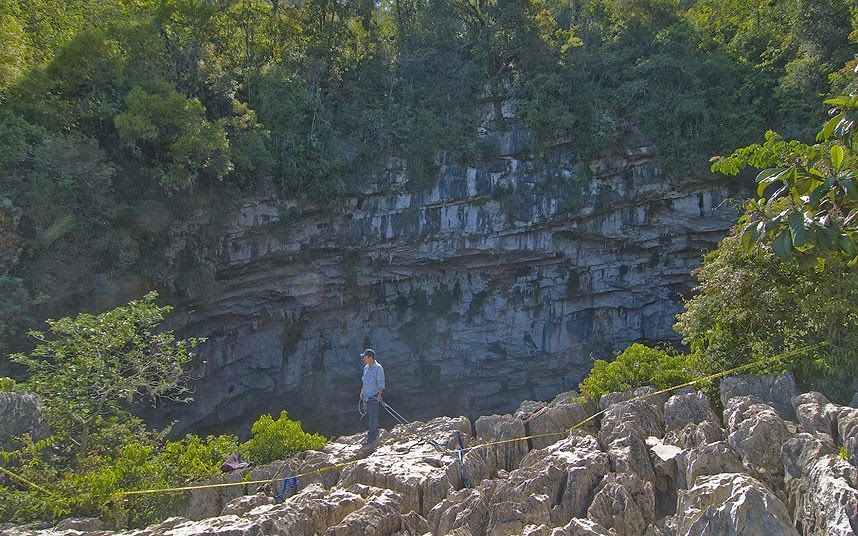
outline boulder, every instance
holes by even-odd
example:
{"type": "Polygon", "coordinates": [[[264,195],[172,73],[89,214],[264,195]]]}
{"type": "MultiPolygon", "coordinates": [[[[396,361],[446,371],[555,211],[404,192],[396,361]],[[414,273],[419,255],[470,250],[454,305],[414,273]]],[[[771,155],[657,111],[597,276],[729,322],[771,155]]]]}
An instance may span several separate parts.
{"type": "Polygon", "coordinates": [[[644,482],[637,475],[628,473],[608,474],[599,484],[592,502],[587,511],[587,518],[612,531],[620,536],[641,536],[655,519],[655,498],[651,482],[644,482]]]}
{"type": "Polygon", "coordinates": [[[402,496],[388,490],[379,490],[376,496],[368,497],[363,507],[349,514],[338,523],[327,528],[324,532],[324,536],[369,536],[376,535],[380,536],[394,534],[402,528],[402,516],[400,512],[402,496]]]}
{"type": "Polygon", "coordinates": [[[578,427],[582,422],[587,430],[586,421],[589,416],[582,404],[575,402],[566,402],[536,408],[528,415],[522,415],[525,426],[525,434],[531,438],[528,446],[532,449],[539,449],[563,439],[573,427],[578,427]]]}
{"type": "Polygon", "coordinates": [[[654,472],[653,488],[655,493],[656,509],[656,517],[670,516],[675,513],[677,490],[680,486],[685,487],[685,480],[684,469],[680,472],[680,467],[685,467],[685,451],[658,438],[650,437],[646,443],[650,450],[650,456],[654,472]]]}
{"type": "Polygon", "coordinates": [[[831,404],[825,396],[819,393],[812,392],[802,394],[793,398],[793,404],[800,423],[805,431],[814,434],[822,434],[827,437],[834,446],[845,449],[847,459],[854,465],[858,466],[858,413],[858,409],[831,404]]]}
{"type": "Polygon", "coordinates": [[[720,421],[713,410],[707,397],[702,392],[695,391],[688,393],[674,395],[667,401],[664,407],[665,428],[666,432],[681,430],[690,424],[697,425],[706,422],[716,423],[720,425],[720,421]]]}
{"type": "Polygon", "coordinates": [[[794,377],[789,373],[784,374],[754,375],[744,375],[730,376],[723,379],[720,386],[720,399],[723,407],[727,407],[731,398],[737,397],[752,396],[772,406],[782,419],[795,421],[796,419],[791,400],[797,393],[794,377]]]}
{"type": "Polygon", "coordinates": [[[224,508],[220,515],[229,515],[242,516],[260,506],[273,505],[276,503],[275,499],[269,495],[258,493],[260,494],[246,495],[229,502],[224,508]]]}
{"type": "Polygon", "coordinates": [[[239,470],[223,474],[197,484],[198,488],[188,491],[188,499],[181,511],[181,516],[193,520],[199,520],[219,516],[231,502],[241,498],[248,493],[255,493],[256,485],[252,492],[247,485],[227,485],[231,484],[238,484],[244,481],[249,470],[239,470]]]}
{"type": "MultiPolygon", "coordinates": [[[[633,399],[626,401],[613,402],[606,410],[602,420],[599,435],[600,442],[611,458],[612,470],[616,472],[633,472],[646,481],[652,482],[655,476],[646,442],[649,437],[664,437],[664,422],[663,405],[659,406],[649,399],[633,399]]],[[[660,394],[653,399],[666,400],[660,394]]],[[[644,388],[643,393],[652,392],[644,388]]],[[[640,393],[641,389],[630,393],[640,393]]],[[[604,403],[606,397],[602,397],[604,403]]]]}
{"type": "Polygon", "coordinates": [[[782,489],[784,474],[780,448],[795,433],[772,407],[753,397],[732,397],[724,411],[724,418],[729,434],[726,442],[741,456],[743,464],[755,471],[756,475],[773,490],[782,489]]]}
{"type": "Polygon", "coordinates": [[[676,446],[684,449],[688,449],[714,442],[721,441],[726,439],[726,433],[719,423],[707,420],[699,423],[689,423],[679,430],[674,429],[667,432],[664,438],[664,443],[676,446]]]}
{"type": "Polygon", "coordinates": [[[704,476],[712,476],[723,473],[740,473],[745,470],[740,455],[726,441],[720,441],[703,445],[692,449],[687,453],[685,458],[687,463],[684,478],[678,487],[687,489],[694,486],[697,478],[704,476]]]}
{"type": "Polygon", "coordinates": [[[588,519],[583,519],[575,518],[562,527],[555,528],[551,533],[551,536],[613,536],[613,534],[597,523],[588,519]]]}
{"type": "Polygon", "coordinates": [[[699,477],[691,489],[679,491],[677,513],[672,522],[673,533],[685,536],[740,535],[747,536],[768,536],[773,535],[786,536],[799,535],[793,526],[786,507],[764,484],[747,475],[736,473],[721,473],[723,474],[699,477]]]}
{"type": "Polygon", "coordinates": [[[646,386],[631,390],[606,394],[599,398],[599,410],[605,410],[614,405],[624,402],[640,400],[654,407],[661,411],[671,394],[667,393],[654,394],[658,392],[654,387],[646,386]]]}
{"type": "Polygon", "coordinates": [[[494,517],[494,505],[522,503],[528,495],[545,494],[549,497],[549,505],[551,526],[563,525],[574,517],[584,517],[587,506],[592,499],[594,491],[603,477],[610,471],[609,457],[599,449],[596,437],[576,430],[567,438],[544,449],[531,451],[522,461],[519,469],[510,473],[508,477],[498,483],[489,504],[494,517]]]}
{"type": "Polygon", "coordinates": [[[795,524],[804,536],[823,534],[833,536],[842,536],[858,534],[858,469],[839,456],[837,451],[826,441],[820,441],[819,437],[806,433],[802,433],[783,444],[783,456],[785,467],[785,482],[789,504],[795,524]]]}
{"type": "Polygon", "coordinates": [[[487,452],[486,461],[491,473],[500,470],[509,471],[515,469],[528,450],[527,441],[511,441],[517,438],[526,437],[525,425],[521,419],[511,415],[491,415],[478,418],[475,424],[476,437],[481,441],[494,444],[487,452]]]}
{"type": "Polygon", "coordinates": [[[809,392],[798,395],[792,398],[792,404],[799,423],[804,430],[812,434],[819,433],[824,434],[833,439],[836,434],[836,415],[837,411],[836,407],[831,404],[825,396],[820,393],[814,392],[809,392]]]}
{"type": "Polygon", "coordinates": [[[843,407],[837,413],[836,419],[837,425],[837,443],[845,449],[848,459],[854,466],[858,466],[858,409],[843,407]]]}
{"type": "Polygon", "coordinates": [[[41,401],[37,394],[26,392],[0,392],[0,431],[0,451],[11,451],[20,447],[15,438],[28,434],[33,442],[38,442],[50,436],[50,432],[44,416],[41,401]]]}
{"type": "Polygon", "coordinates": [[[487,496],[490,497],[493,483],[486,481],[476,489],[465,489],[452,492],[445,500],[433,507],[427,516],[427,524],[432,534],[450,534],[455,530],[460,529],[468,534],[479,535],[484,534],[488,519],[487,496]]]}
{"type": "Polygon", "coordinates": [[[520,534],[528,524],[550,524],[550,514],[552,499],[546,494],[539,493],[515,498],[509,501],[492,500],[489,517],[486,529],[486,534],[520,534]]]}
{"type": "Polygon", "coordinates": [[[602,419],[599,435],[600,440],[604,444],[610,444],[613,439],[630,435],[634,435],[645,438],[652,436],[663,437],[665,430],[664,406],[654,404],[649,400],[631,400],[631,401],[615,403],[608,407],[602,419]]]}

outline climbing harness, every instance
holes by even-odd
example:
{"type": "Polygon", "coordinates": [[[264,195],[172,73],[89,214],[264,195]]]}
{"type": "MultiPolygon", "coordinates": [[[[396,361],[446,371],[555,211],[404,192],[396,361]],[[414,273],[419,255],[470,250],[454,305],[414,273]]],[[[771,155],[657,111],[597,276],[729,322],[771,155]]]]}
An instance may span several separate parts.
{"type": "Polygon", "coordinates": [[[293,470],[293,476],[284,478],[283,482],[282,491],[278,494],[274,496],[274,500],[279,500],[285,495],[287,488],[294,489],[298,487],[299,481],[298,477],[296,477],[293,470]]]}

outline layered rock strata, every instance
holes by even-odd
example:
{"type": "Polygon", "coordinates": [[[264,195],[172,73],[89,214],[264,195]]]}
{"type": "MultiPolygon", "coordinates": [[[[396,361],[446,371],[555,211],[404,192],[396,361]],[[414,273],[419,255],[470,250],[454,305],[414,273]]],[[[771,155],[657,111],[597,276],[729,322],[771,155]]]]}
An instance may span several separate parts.
{"type": "Polygon", "coordinates": [[[568,156],[540,164],[512,157],[470,168],[442,164],[437,183],[429,191],[416,186],[397,162],[359,191],[323,211],[295,203],[270,189],[255,193],[231,213],[202,208],[172,230],[161,282],[179,295],[194,296],[178,303],[171,322],[181,336],[207,337],[194,366],[196,400],[151,415],[152,424],[174,424],[173,431],[246,433],[260,413],[278,414],[284,408],[307,429],[340,436],[357,431],[356,400],[362,363],[357,353],[373,346],[388,374],[388,401],[421,421],[440,415],[479,415],[511,413],[522,399],[540,400],[576,388],[596,358],[609,360],[631,343],[676,340],[671,325],[693,283],[691,272],[734,224],[737,213],[730,184],[715,176],[707,180],[671,179],[658,171],[651,146],[608,155],[587,168],[568,156]]]}

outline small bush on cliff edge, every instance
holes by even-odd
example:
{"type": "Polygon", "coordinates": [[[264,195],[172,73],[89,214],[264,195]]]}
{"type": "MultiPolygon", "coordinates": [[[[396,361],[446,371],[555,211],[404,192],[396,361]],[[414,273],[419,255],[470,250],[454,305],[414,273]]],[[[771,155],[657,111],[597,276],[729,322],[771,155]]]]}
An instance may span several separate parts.
{"type": "Polygon", "coordinates": [[[611,362],[596,360],[590,373],[582,382],[579,387],[582,396],[591,401],[597,401],[605,394],[624,391],[646,386],[652,386],[658,389],[666,389],[687,383],[698,377],[699,364],[693,356],[680,354],[668,347],[652,348],[636,342],[628,347],[611,362]]]}
{"type": "Polygon", "coordinates": [[[301,451],[310,450],[318,450],[326,444],[326,438],[318,434],[310,434],[303,431],[300,422],[288,419],[288,413],[284,409],[276,420],[267,414],[262,415],[253,425],[251,430],[253,434],[252,438],[242,445],[242,449],[249,459],[262,463],[266,463],[276,460],[284,459],[291,455],[301,451]]]}

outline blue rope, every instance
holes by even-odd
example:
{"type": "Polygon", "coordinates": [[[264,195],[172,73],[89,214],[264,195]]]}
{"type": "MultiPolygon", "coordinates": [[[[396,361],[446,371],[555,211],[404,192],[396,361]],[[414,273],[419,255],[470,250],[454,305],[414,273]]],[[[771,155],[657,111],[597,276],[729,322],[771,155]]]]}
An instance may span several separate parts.
{"type": "Polygon", "coordinates": [[[460,449],[457,451],[457,455],[459,466],[460,474],[465,488],[471,488],[471,484],[465,475],[463,457],[463,452],[465,448],[463,443],[462,436],[460,430],[456,430],[456,432],[460,449]]]}
{"type": "Polygon", "coordinates": [[[297,488],[299,481],[298,477],[293,475],[294,476],[290,477],[284,478],[282,492],[274,496],[275,500],[283,497],[286,493],[287,487],[293,489],[297,488]]]}

